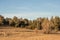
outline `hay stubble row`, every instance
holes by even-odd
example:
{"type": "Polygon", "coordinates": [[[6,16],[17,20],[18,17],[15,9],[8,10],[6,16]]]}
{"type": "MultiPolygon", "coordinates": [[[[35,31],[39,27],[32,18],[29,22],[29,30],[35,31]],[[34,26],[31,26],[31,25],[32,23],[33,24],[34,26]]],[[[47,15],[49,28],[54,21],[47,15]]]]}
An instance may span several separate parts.
{"type": "Polygon", "coordinates": [[[0,29],[0,40],[60,40],[60,34],[56,35],[58,34],[41,34],[41,33],[38,29],[38,33],[35,32],[35,30],[23,29],[25,28],[21,29],[23,28],[14,28],[8,29],[10,28],[6,29],[7,28],[3,29],[0,29]]]}

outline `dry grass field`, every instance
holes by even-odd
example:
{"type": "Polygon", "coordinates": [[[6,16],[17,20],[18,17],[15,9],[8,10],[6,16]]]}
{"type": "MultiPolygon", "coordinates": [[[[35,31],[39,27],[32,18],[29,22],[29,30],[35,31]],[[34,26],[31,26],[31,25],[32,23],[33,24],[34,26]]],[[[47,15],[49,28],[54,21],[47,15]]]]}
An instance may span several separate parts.
{"type": "Polygon", "coordinates": [[[32,30],[21,28],[10,28],[4,27],[6,28],[2,27],[4,28],[0,28],[0,40],[60,40],[60,34],[42,34],[41,31],[38,30],[37,34],[34,30],[32,30]]]}

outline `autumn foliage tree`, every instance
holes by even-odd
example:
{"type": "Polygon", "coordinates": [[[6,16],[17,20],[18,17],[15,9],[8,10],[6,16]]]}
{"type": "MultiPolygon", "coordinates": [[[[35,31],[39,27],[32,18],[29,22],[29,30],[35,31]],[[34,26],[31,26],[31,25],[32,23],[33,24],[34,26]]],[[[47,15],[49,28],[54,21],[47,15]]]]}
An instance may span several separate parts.
{"type": "Polygon", "coordinates": [[[3,25],[4,26],[8,26],[17,27],[30,29],[35,29],[35,28],[39,30],[42,30],[44,34],[45,33],[50,33],[60,31],[60,17],[57,16],[53,17],[52,15],[51,19],[45,18],[41,18],[41,17],[34,20],[29,20],[25,18],[23,19],[24,18],[19,18],[15,16],[12,18],[4,18],[1,14],[0,17],[0,26],[3,25]]]}
{"type": "Polygon", "coordinates": [[[3,22],[4,20],[4,18],[1,14],[0,16],[0,25],[1,25],[5,24],[3,22]]]}

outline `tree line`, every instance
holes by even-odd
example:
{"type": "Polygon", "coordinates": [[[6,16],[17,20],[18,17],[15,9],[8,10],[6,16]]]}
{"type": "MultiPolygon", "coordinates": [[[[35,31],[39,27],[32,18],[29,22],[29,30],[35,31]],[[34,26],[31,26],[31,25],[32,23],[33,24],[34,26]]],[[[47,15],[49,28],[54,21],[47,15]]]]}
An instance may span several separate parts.
{"type": "Polygon", "coordinates": [[[50,19],[46,18],[41,18],[41,17],[34,20],[29,20],[25,18],[26,19],[20,18],[19,18],[15,16],[12,18],[6,18],[8,17],[4,18],[4,16],[0,15],[0,27],[5,26],[18,27],[22,28],[33,29],[37,28],[38,30],[42,30],[44,34],[45,33],[48,33],[60,31],[60,17],[58,16],[53,17],[53,15],[50,19]]]}

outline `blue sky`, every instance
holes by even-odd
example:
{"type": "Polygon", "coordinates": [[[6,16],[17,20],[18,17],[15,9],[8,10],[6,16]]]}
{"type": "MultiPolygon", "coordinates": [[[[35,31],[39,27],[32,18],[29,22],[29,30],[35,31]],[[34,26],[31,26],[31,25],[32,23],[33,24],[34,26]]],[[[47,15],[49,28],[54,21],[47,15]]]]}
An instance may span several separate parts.
{"type": "Polygon", "coordinates": [[[33,19],[40,17],[49,17],[50,18],[52,16],[60,16],[60,0],[0,0],[0,15],[2,15],[6,17],[11,17],[15,16],[24,18],[33,19]]]}

